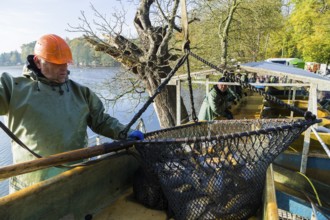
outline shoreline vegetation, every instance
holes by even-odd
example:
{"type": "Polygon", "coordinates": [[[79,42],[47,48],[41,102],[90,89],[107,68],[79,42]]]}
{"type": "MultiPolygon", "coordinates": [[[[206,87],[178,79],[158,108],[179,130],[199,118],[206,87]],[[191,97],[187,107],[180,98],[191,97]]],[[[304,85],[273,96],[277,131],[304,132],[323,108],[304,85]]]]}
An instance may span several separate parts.
{"type": "MultiPolygon", "coordinates": [[[[75,67],[120,67],[120,64],[107,54],[100,52],[95,51],[83,38],[75,38],[71,40],[67,39],[67,41],[71,48],[75,67]]],[[[35,41],[25,44],[21,45],[21,53],[17,51],[13,51],[0,53],[0,66],[17,66],[24,65],[28,55],[33,54],[34,49],[35,41]]]]}

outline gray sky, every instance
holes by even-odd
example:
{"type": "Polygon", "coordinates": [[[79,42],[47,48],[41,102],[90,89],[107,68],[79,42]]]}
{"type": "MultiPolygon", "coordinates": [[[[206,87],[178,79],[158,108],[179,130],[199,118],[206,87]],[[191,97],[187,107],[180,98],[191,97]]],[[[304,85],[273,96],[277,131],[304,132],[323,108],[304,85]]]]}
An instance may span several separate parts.
{"type": "MultiPolygon", "coordinates": [[[[56,34],[64,38],[67,37],[71,39],[83,35],[80,33],[72,33],[65,30],[69,28],[68,24],[75,26],[81,23],[77,17],[81,17],[81,11],[84,11],[91,22],[94,17],[91,7],[91,3],[100,12],[110,18],[112,13],[122,10],[122,7],[119,0],[9,0],[1,2],[0,11],[0,53],[18,50],[20,53],[20,46],[23,44],[29,43],[36,40],[42,35],[51,33],[56,34]]],[[[135,10],[136,5],[130,0],[123,0],[124,7],[128,12],[126,18],[126,23],[131,26],[127,28],[129,32],[132,27],[135,10]]]]}

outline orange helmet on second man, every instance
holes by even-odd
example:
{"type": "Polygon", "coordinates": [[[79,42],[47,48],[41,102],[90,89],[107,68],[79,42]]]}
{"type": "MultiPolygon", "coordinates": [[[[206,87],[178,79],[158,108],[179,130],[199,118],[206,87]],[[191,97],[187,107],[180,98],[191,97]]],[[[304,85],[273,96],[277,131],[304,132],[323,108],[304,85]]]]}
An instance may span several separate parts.
{"type": "Polygon", "coordinates": [[[73,63],[72,55],[71,50],[67,43],[66,44],[65,40],[58,36],[54,34],[48,34],[43,36],[36,42],[34,50],[34,54],[42,58],[48,62],[58,64],[73,63]]]}

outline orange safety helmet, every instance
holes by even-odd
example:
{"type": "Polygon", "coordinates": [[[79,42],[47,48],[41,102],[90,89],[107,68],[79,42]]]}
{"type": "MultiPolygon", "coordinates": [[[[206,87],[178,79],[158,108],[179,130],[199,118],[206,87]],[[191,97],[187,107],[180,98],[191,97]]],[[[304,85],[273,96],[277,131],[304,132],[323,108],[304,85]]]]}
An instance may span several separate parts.
{"type": "Polygon", "coordinates": [[[71,50],[67,43],[60,37],[54,34],[48,34],[43,36],[36,42],[34,50],[34,54],[42,58],[48,62],[58,64],[73,63],[72,55],[71,50]]]}

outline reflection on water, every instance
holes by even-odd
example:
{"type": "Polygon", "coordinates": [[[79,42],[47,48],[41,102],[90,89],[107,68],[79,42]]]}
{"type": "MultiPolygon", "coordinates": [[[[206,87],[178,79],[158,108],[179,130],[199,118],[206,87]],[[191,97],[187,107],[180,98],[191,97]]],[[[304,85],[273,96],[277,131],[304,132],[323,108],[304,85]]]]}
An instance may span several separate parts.
{"type": "MultiPolygon", "coordinates": [[[[78,82],[91,88],[96,92],[103,93],[101,89],[97,90],[102,86],[98,86],[106,79],[114,75],[116,72],[121,70],[118,68],[70,68],[70,78],[78,82]]],[[[127,113],[127,110],[132,110],[132,105],[131,101],[123,101],[117,105],[114,110],[111,106],[108,111],[111,116],[115,117],[124,124],[128,124],[139,109],[140,105],[134,112],[127,113]]],[[[4,166],[12,164],[12,158],[11,151],[10,140],[6,134],[0,129],[0,166],[4,166]]],[[[159,129],[159,124],[156,115],[152,106],[150,106],[142,116],[146,126],[146,131],[151,131],[159,129]]],[[[22,71],[22,67],[20,66],[8,67],[0,66],[0,73],[7,72],[14,76],[20,76],[22,71]]],[[[8,195],[8,180],[0,182],[0,196],[8,195]]],[[[88,129],[88,133],[91,137],[94,135],[92,131],[88,129]]],[[[0,120],[4,123],[4,117],[0,115],[0,120]]],[[[134,128],[135,124],[131,127],[134,128]]]]}

